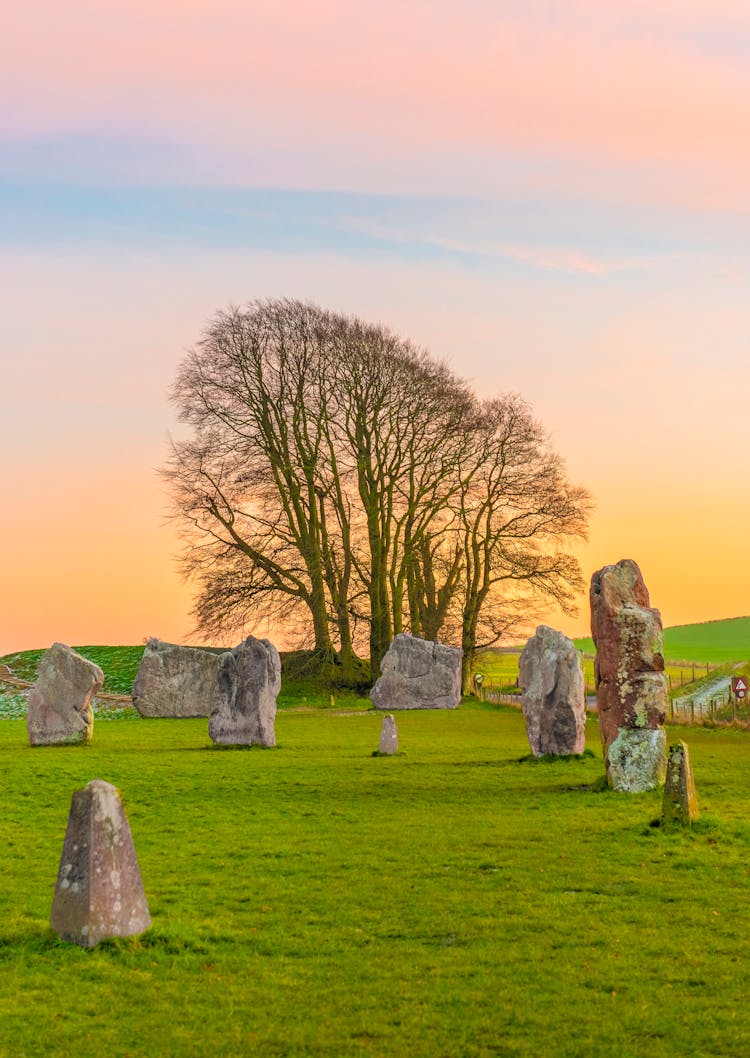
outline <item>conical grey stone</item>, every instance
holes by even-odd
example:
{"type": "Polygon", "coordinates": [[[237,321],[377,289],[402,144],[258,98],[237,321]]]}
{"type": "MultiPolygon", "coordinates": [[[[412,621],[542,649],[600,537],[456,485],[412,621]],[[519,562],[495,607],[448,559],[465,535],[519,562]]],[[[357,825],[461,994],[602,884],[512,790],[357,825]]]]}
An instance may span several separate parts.
{"type": "Polygon", "coordinates": [[[129,825],[117,789],[105,781],[97,779],[73,793],[51,914],[51,924],[63,940],[91,948],[104,939],[134,935],[148,929],[151,922],[129,825]]]}
{"type": "Polygon", "coordinates": [[[394,717],[390,714],[383,717],[379,745],[379,753],[385,755],[392,755],[398,753],[398,738],[397,729],[394,717]]]}

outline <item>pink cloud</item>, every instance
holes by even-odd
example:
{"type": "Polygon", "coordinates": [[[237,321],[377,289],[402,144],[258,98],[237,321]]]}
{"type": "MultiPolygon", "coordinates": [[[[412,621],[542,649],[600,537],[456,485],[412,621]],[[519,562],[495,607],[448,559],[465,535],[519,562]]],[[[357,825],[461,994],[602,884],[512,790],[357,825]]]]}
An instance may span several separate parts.
{"type": "MultiPolygon", "coordinates": [[[[576,159],[585,172],[586,163],[632,168],[636,177],[651,165],[669,173],[658,193],[668,195],[670,182],[682,196],[719,200],[746,187],[750,172],[750,69],[696,43],[703,31],[750,32],[750,14],[738,4],[671,3],[657,10],[641,1],[606,5],[581,0],[558,7],[531,4],[519,14],[505,14],[493,4],[451,5],[334,2],[288,6],[223,0],[218,3],[74,3],[64,8],[40,0],[17,10],[5,42],[0,85],[9,102],[0,132],[16,136],[82,133],[135,134],[192,143],[218,155],[238,149],[252,152],[326,156],[318,180],[337,187],[338,163],[346,173],[349,153],[398,165],[412,154],[461,155],[463,182],[470,181],[472,152],[519,152],[576,159]]],[[[265,177],[289,180],[289,172],[265,167],[265,177]]],[[[297,166],[296,182],[305,185],[306,170],[297,166]]]]}

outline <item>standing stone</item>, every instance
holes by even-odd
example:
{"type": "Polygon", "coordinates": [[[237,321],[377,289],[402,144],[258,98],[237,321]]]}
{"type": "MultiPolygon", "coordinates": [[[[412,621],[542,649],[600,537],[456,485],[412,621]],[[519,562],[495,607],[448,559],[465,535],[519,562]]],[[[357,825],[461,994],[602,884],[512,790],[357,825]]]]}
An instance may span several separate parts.
{"type": "Polygon", "coordinates": [[[133,704],[141,716],[174,718],[209,717],[216,703],[219,667],[221,655],[210,651],[165,643],[155,638],[149,640],[144,651],[132,689],[133,704]]]}
{"type": "Polygon", "coordinates": [[[440,709],[457,708],[461,698],[461,670],[462,650],[434,642],[430,642],[408,634],[397,634],[381,663],[381,675],[369,693],[376,709],[383,710],[425,709],[432,708],[440,709]]]}
{"type": "Polygon", "coordinates": [[[93,731],[92,698],[103,687],[104,675],[101,669],[62,643],[56,643],[43,655],[38,668],[38,677],[28,694],[27,729],[31,746],[83,743],[90,741],[93,731]]]}
{"type": "Polygon", "coordinates": [[[585,748],[585,722],[586,718],[583,675],[579,655],[572,641],[560,632],[541,624],[523,650],[519,662],[519,683],[523,691],[522,706],[531,753],[536,757],[548,754],[563,756],[582,753],[585,748]]]}
{"type": "Polygon", "coordinates": [[[85,947],[93,947],[102,940],[138,934],[149,928],[151,922],[131,833],[118,790],[104,780],[94,779],[85,788],[74,791],[52,907],[51,924],[63,940],[85,947]]]}
{"type": "Polygon", "coordinates": [[[281,684],[281,666],[278,651],[267,639],[259,640],[251,636],[221,657],[218,678],[218,696],[209,721],[209,733],[212,740],[219,744],[275,746],[275,728],[276,700],[281,684]]]}
{"type": "Polygon", "coordinates": [[[394,717],[390,714],[386,714],[383,718],[379,743],[379,753],[382,755],[392,755],[398,753],[398,738],[397,729],[394,717]]]}
{"type": "Polygon", "coordinates": [[[676,823],[689,826],[698,817],[699,813],[692,769],[687,744],[681,740],[669,747],[668,761],[662,808],[662,824],[676,823]]]}
{"type": "Polygon", "coordinates": [[[639,568],[633,560],[623,560],[614,565],[606,566],[593,574],[590,593],[592,634],[596,648],[595,675],[597,690],[597,705],[608,783],[614,789],[629,792],[638,792],[654,788],[663,781],[666,767],[666,734],[664,727],[667,705],[667,685],[664,667],[661,618],[658,610],[650,607],[649,595],[639,568]]]}

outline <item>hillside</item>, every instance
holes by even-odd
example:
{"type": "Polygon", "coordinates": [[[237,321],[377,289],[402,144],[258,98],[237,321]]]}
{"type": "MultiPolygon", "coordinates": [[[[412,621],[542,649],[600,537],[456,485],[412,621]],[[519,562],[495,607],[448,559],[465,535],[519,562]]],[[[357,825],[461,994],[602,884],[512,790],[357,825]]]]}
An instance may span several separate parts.
{"type": "MultiPolygon", "coordinates": [[[[664,629],[664,659],[671,661],[687,661],[701,663],[719,664],[750,659],[750,616],[740,617],[671,627],[664,629]]],[[[595,653],[592,638],[575,639],[576,647],[587,653],[595,653]]]]}

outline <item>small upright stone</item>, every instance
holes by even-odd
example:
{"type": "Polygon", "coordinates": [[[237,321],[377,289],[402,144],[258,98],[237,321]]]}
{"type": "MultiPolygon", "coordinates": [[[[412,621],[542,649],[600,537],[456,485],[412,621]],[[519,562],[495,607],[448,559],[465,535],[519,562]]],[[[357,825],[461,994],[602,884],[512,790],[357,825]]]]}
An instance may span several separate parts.
{"type": "Polygon", "coordinates": [[[382,755],[392,755],[398,753],[398,738],[397,729],[394,717],[390,714],[386,714],[383,718],[379,743],[379,753],[382,755]]]}
{"type": "Polygon", "coordinates": [[[562,633],[541,624],[525,646],[519,660],[519,683],[523,691],[522,706],[530,748],[535,757],[546,755],[567,756],[583,753],[585,746],[585,722],[586,718],[583,675],[579,655],[572,641],[562,633]]]}
{"type": "Polygon", "coordinates": [[[381,675],[369,693],[376,710],[436,709],[457,708],[461,698],[461,673],[462,649],[428,641],[409,634],[400,633],[395,636],[381,663],[381,675]]]}
{"type": "Polygon", "coordinates": [[[662,817],[662,824],[676,823],[689,826],[698,817],[699,813],[692,769],[690,762],[688,748],[685,742],[681,740],[669,747],[667,771],[663,798],[662,817]]]}
{"type": "Polygon", "coordinates": [[[222,656],[218,674],[218,693],[215,707],[209,719],[209,735],[215,743],[233,745],[259,745],[267,747],[276,746],[275,729],[276,699],[281,687],[281,665],[278,651],[268,639],[259,640],[251,636],[222,656]]]}
{"type": "Polygon", "coordinates": [[[104,939],[138,934],[149,928],[151,921],[129,825],[117,789],[105,781],[97,779],[73,794],[51,914],[51,925],[63,940],[91,948],[104,939]]]}
{"type": "Polygon", "coordinates": [[[221,655],[210,651],[171,644],[153,638],[148,641],[141,660],[132,689],[133,704],[141,716],[173,718],[209,717],[216,703],[218,673],[221,655]]]}
{"type": "Polygon", "coordinates": [[[38,668],[38,678],[28,695],[27,728],[31,746],[82,743],[90,741],[93,731],[92,699],[103,685],[104,675],[101,669],[62,643],[55,643],[43,656],[38,668]]]}

